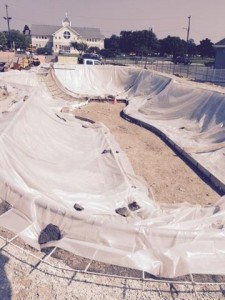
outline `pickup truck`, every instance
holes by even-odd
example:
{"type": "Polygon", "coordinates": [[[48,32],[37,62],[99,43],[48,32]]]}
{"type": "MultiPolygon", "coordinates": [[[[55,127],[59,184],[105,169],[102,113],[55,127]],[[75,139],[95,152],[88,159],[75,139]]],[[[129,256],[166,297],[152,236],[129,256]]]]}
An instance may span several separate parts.
{"type": "Polygon", "coordinates": [[[91,53],[87,53],[83,54],[80,58],[79,56],[78,61],[79,64],[92,65],[100,65],[102,64],[101,57],[99,55],[91,53]]]}
{"type": "Polygon", "coordinates": [[[102,64],[101,61],[94,59],[89,59],[85,58],[84,60],[83,58],[83,64],[88,65],[101,65],[102,64]]]}

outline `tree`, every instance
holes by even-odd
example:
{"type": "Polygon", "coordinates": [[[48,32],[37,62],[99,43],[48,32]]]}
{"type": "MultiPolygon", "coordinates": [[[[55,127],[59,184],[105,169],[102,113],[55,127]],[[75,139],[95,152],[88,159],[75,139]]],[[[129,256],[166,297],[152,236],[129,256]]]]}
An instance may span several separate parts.
{"type": "Polygon", "coordinates": [[[110,49],[112,52],[119,53],[120,51],[120,37],[116,36],[117,35],[112,35],[111,37],[105,40],[105,47],[106,49],[110,49]]]}
{"type": "Polygon", "coordinates": [[[105,58],[111,58],[116,56],[115,52],[114,52],[109,49],[101,49],[99,52],[100,55],[105,58]]]}
{"type": "Polygon", "coordinates": [[[134,53],[140,55],[146,55],[154,51],[158,51],[158,46],[159,44],[157,38],[155,34],[152,30],[144,30],[140,31],[122,31],[120,32],[120,36],[113,35],[109,38],[105,40],[105,48],[110,51],[114,52],[115,54],[124,53],[128,54],[130,53],[134,53]]]}
{"type": "Polygon", "coordinates": [[[174,56],[175,57],[179,55],[184,55],[186,47],[186,42],[178,37],[172,36],[166,36],[168,37],[161,40],[160,41],[160,51],[161,55],[169,54],[174,56]]]}
{"type": "Polygon", "coordinates": [[[132,39],[132,31],[121,31],[120,34],[120,46],[121,52],[126,53],[134,52],[134,47],[132,39]]]}
{"type": "Polygon", "coordinates": [[[4,50],[7,44],[7,40],[5,35],[4,32],[0,32],[0,50],[4,50]]]}
{"type": "Polygon", "coordinates": [[[157,38],[155,34],[152,30],[133,31],[135,32],[129,31],[121,31],[120,36],[120,47],[122,52],[127,53],[133,52],[140,55],[146,55],[157,50],[158,48],[158,42],[157,38]]]}
{"type": "Polygon", "coordinates": [[[132,37],[133,43],[135,48],[135,52],[140,55],[147,55],[152,53],[153,52],[157,51],[158,45],[158,41],[155,34],[152,30],[147,30],[137,31],[133,32],[132,37]]]}
{"type": "Polygon", "coordinates": [[[100,50],[98,47],[89,47],[88,50],[89,53],[97,53],[98,54],[100,50]]]}
{"type": "Polygon", "coordinates": [[[210,39],[206,38],[206,39],[200,41],[200,43],[197,47],[200,55],[201,55],[202,59],[204,57],[214,57],[215,55],[215,49],[213,48],[213,44],[210,39]]]}
{"type": "Polygon", "coordinates": [[[130,50],[138,55],[146,55],[148,52],[148,42],[149,38],[148,31],[146,30],[142,31],[138,31],[132,32],[131,37],[131,43],[132,47],[130,50]]]}
{"type": "Polygon", "coordinates": [[[82,52],[86,52],[88,48],[88,45],[85,43],[71,42],[71,45],[73,48],[78,50],[81,55],[82,52]]]}
{"type": "Polygon", "coordinates": [[[189,56],[193,56],[197,54],[197,47],[193,39],[190,39],[188,42],[188,54],[189,56]]]}
{"type": "Polygon", "coordinates": [[[7,44],[8,48],[10,48],[15,47],[17,50],[17,48],[24,49],[28,48],[31,43],[31,39],[30,36],[27,36],[21,33],[17,30],[11,30],[8,32],[9,31],[5,31],[5,35],[7,40],[7,44]]]}

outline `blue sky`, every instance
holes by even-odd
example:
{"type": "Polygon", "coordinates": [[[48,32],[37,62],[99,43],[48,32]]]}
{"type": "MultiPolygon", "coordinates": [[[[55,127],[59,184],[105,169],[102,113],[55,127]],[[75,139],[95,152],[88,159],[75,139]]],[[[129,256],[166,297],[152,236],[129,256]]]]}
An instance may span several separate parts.
{"type": "Polygon", "coordinates": [[[9,16],[12,17],[10,24],[11,29],[23,30],[24,25],[39,24],[60,25],[67,12],[73,26],[78,27],[95,27],[100,28],[102,33],[108,38],[113,34],[119,35],[121,30],[142,30],[152,28],[158,38],[163,38],[169,35],[176,36],[186,40],[188,23],[188,16],[191,16],[190,38],[193,38],[196,43],[203,39],[208,38],[214,43],[225,38],[225,19],[224,15],[225,9],[225,0],[216,0],[212,1],[200,0],[117,0],[110,1],[104,0],[84,0],[80,1],[74,0],[11,0],[0,1],[0,31],[7,29],[7,24],[3,17],[7,16],[5,6],[8,5],[9,16]]]}

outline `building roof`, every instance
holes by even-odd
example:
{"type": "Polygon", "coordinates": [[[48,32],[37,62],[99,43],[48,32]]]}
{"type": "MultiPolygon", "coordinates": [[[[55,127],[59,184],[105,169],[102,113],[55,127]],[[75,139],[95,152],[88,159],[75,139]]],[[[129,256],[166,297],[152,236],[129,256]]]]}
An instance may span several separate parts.
{"type": "Polygon", "coordinates": [[[215,47],[221,47],[222,46],[223,47],[224,46],[225,48],[225,38],[214,44],[215,47]]]}
{"type": "Polygon", "coordinates": [[[61,28],[63,26],[46,25],[32,24],[31,27],[31,35],[43,35],[50,36],[55,32],[61,28]]]}
{"type": "MultiPolygon", "coordinates": [[[[31,35],[42,36],[50,36],[60,29],[62,28],[62,26],[48,25],[31,24],[31,35]]],[[[77,27],[71,27],[71,29],[76,31],[77,33],[83,37],[88,39],[93,38],[100,39],[104,39],[104,37],[101,33],[99,28],[95,28],[77,27]]]]}
{"type": "Polygon", "coordinates": [[[104,38],[102,34],[101,33],[99,28],[90,28],[82,27],[84,28],[80,27],[72,27],[75,31],[83,37],[91,39],[89,38],[96,38],[100,39],[104,38]]]}
{"type": "Polygon", "coordinates": [[[69,17],[66,17],[63,22],[66,22],[70,24],[70,22],[68,18],[69,17]]]}

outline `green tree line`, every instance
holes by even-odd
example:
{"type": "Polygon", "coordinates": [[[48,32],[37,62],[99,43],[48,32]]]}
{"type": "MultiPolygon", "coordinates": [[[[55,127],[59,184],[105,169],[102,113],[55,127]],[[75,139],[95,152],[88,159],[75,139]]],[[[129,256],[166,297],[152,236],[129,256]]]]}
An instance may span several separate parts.
{"type": "MultiPolygon", "coordinates": [[[[194,40],[190,39],[188,43],[179,37],[169,35],[163,39],[158,39],[154,32],[151,30],[142,30],[140,31],[121,31],[119,36],[115,35],[105,39],[105,44],[104,49],[101,50],[95,47],[89,47],[84,43],[72,43],[70,44],[80,52],[84,52],[86,51],[98,53],[106,57],[122,54],[128,55],[132,54],[140,56],[165,56],[172,55],[173,57],[186,55],[186,53],[190,56],[200,55],[202,58],[207,57],[215,57],[215,50],[210,39],[207,38],[200,41],[198,45],[195,44],[194,40]]],[[[29,47],[31,43],[31,38],[16,30],[12,30],[8,31],[4,31],[0,32],[0,50],[11,49],[11,48],[18,49],[25,49],[29,47]]]]}
{"type": "Polygon", "coordinates": [[[163,39],[157,39],[155,33],[151,30],[143,30],[141,31],[121,31],[119,36],[113,35],[105,40],[105,48],[102,52],[106,55],[129,54],[134,54],[140,56],[147,56],[145,55],[153,56],[157,55],[162,56],[172,55],[173,57],[180,56],[187,54],[190,56],[199,55],[202,57],[215,57],[215,50],[212,43],[210,39],[207,38],[200,41],[200,42],[197,46],[192,38],[187,42],[179,37],[169,35],[163,39]]]}

